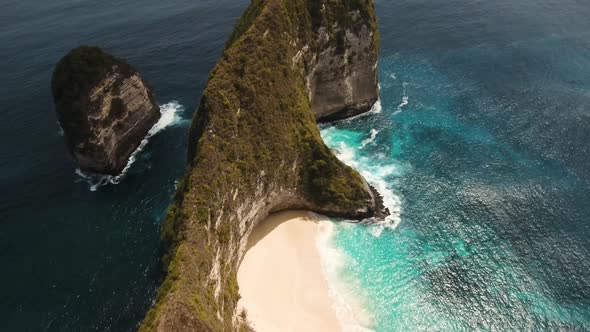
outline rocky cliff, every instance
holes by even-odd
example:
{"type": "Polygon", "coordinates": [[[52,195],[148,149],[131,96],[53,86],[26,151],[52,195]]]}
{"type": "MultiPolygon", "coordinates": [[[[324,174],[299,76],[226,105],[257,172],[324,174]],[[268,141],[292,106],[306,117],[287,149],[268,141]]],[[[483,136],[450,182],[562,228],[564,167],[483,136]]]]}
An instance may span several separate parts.
{"type": "Polygon", "coordinates": [[[378,78],[377,74],[378,46],[378,34],[373,10],[365,10],[363,1],[344,1],[347,5],[340,6],[333,4],[326,5],[324,1],[309,2],[314,39],[303,48],[308,89],[310,94],[311,106],[317,120],[324,122],[347,118],[368,111],[378,99],[378,78]]]}
{"type": "Polygon", "coordinates": [[[340,162],[323,143],[315,120],[333,116],[342,117],[368,109],[377,96],[376,74],[377,36],[373,2],[368,0],[254,0],[238,23],[222,57],[211,73],[198,110],[194,117],[189,139],[189,164],[162,227],[162,238],[168,249],[163,259],[167,274],[159,290],[154,304],[141,325],[141,331],[219,331],[250,330],[236,308],[239,295],[236,272],[252,229],[270,213],[286,209],[306,209],[332,216],[360,219],[385,214],[377,195],[357,172],[340,162]]]}
{"type": "Polygon", "coordinates": [[[160,111],[151,90],[141,78],[138,72],[125,62],[110,55],[95,47],[82,46],[70,51],[56,66],[52,79],[52,90],[59,122],[63,129],[69,151],[82,170],[94,173],[117,175],[124,169],[130,156],[134,152],[153,125],[157,122],[160,116],[160,111]]]}

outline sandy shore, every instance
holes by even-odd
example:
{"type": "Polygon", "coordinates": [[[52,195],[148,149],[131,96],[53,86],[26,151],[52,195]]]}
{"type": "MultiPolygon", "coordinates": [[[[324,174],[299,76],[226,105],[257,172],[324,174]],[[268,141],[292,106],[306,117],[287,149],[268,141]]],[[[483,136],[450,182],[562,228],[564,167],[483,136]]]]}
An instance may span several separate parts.
{"type": "Polygon", "coordinates": [[[252,233],[245,256],[238,271],[238,281],[242,298],[239,304],[246,309],[248,321],[257,332],[294,331],[340,331],[341,327],[334,310],[333,301],[329,294],[329,288],[322,271],[320,256],[316,244],[319,226],[312,214],[302,211],[288,211],[273,215],[259,225],[252,233]]]}

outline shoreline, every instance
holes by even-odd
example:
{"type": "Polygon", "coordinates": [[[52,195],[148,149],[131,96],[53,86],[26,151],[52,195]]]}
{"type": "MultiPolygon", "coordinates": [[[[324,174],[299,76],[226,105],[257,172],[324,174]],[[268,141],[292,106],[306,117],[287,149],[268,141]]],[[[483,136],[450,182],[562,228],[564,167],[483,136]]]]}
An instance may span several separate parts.
{"type": "MultiPolygon", "coordinates": [[[[97,191],[99,188],[109,184],[118,184],[122,181],[129,171],[134,163],[136,162],[137,158],[149,143],[150,139],[164,130],[179,123],[182,119],[181,115],[185,110],[184,106],[175,100],[174,100],[162,105],[158,105],[160,109],[160,118],[149,130],[135,150],[131,154],[128,158],[126,165],[122,171],[116,175],[103,174],[86,172],[77,167],[74,172],[75,174],[88,183],[90,191],[97,191]]],[[[58,122],[61,134],[63,130],[58,122]]]]}
{"type": "Polygon", "coordinates": [[[285,211],[270,216],[254,229],[248,241],[247,250],[238,269],[238,280],[241,298],[238,305],[240,310],[245,309],[248,323],[258,332],[283,331],[343,331],[342,326],[335,309],[336,303],[330,293],[330,288],[323,269],[321,257],[317,244],[320,233],[320,220],[313,213],[305,211],[285,211]]]}

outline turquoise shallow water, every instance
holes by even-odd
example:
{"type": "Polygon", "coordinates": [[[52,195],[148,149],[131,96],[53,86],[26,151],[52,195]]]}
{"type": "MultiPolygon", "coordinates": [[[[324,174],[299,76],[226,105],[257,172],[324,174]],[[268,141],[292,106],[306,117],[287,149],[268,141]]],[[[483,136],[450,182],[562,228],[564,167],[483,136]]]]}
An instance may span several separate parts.
{"type": "MultiPolygon", "coordinates": [[[[380,78],[382,111],[321,128],[326,141],[342,159],[359,169],[384,195],[394,214],[384,225],[374,226],[335,223],[327,257],[337,252],[339,274],[333,284],[345,288],[344,298],[358,300],[370,318],[360,323],[377,331],[558,330],[590,330],[590,75],[590,4],[577,0],[500,0],[492,1],[376,0],[381,36],[380,78]]],[[[4,121],[0,122],[0,317],[0,331],[133,331],[149,306],[160,278],[158,226],[185,163],[187,124],[198,103],[207,76],[247,1],[213,0],[191,1],[56,1],[10,0],[0,3],[0,110],[4,121]],[[175,100],[186,108],[174,124],[152,138],[122,182],[93,191],[75,174],[58,131],[48,84],[54,63],[71,48],[83,43],[97,44],[129,60],[155,88],[160,105],[175,100]]]]}
{"type": "Polygon", "coordinates": [[[344,257],[338,282],[346,284],[346,296],[359,298],[373,320],[364,326],[378,331],[565,330],[590,330],[590,285],[589,168],[590,116],[589,105],[590,49],[587,38],[590,26],[580,16],[590,8],[577,2],[501,2],[488,3],[404,1],[392,3],[378,2],[383,48],[380,62],[381,108],[365,116],[321,128],[326,143],[346,162],[360,170],[371,182],[379,187],[399,215],[384,226],[373,226],[336,223],[331,237],[332,245],[344,257]]]}

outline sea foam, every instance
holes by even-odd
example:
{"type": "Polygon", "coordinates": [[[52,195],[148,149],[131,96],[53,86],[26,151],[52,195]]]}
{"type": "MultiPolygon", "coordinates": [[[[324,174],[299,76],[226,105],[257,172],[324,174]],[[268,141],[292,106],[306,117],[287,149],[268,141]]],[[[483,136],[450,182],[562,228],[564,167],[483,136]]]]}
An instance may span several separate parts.
{"type": "Polygon", "coordinates": [[[367,332],[372,331],[373,318],[366,309],[366,298],[357,291],[362,288],[357,284],[359,280],[347,280],[342,277],[345,266],[352,263],[352,258],[347,255],[333,243],[335,238],[336,228],[335,224],[327,218],[317,215],[315,217],[319,220],[318,227],[318,234],[316,240],[316,244],[320,257],[323,274],[327,281],[329,290],[329,294],[333,301],[333,307],[341,326],[341,330],[347,332],[367,332]]]}
{"type": "MultiPolygon", "coordinates": [[[[359,145],[339,139],[338,134],[338,130],[334,127],[330,127],[322,130],[322,136],[325,142],[330,148],[334,149],[336,155],[341,161],[355,169],[382,195],[384,205],[390,210],[390,215],[382,220],[371,220],[371,233],[378,237],[385,228],[395,229],[399,224],[401,220],[401,216],[402,206],[400,198],[391,186],[390,176],[395,176],[399,174],[399,166],[394,164],[383,155],[377,155],[370,157],[363,156],[360,152],[368,143],[364,144],[365,140],[359,145]]],[[[377,134],[374,134],[373,141],[377,134]]],[[[374,132],[372,130],[372,137],[374,132]]]]}
{"type": "Polygon", "coordinates": [[[181,115],[184,111],[184,107],[176,101],[172,101],[160,106],[161,117],[148,132],[136,150],[131,154],[125,167],[121,173],[115,176],[111,175],[97,174],[92,174],[81,170],[78,168],[74,171],[79,177],[88,183],[91,191],[95,191],[101,187],[110,184],[119,184],[124,178],[136,160],[139,153],[146,147],[149,142],[149,139],[165,129],[179,124],[184,121],[181,115]]]}
{"type": "Polygon", "coordinates": [[[357,120],[357,119],[365,117],[371,115],[378,114],[382,112],[382,104],[380,99],[378,99],[373,105],[369,111],[362,113],[352,117],[341,120],[341,121],[345,122],[349,122],[357,120]]]}
{"type": "MultiPolygon", "coordinates": [[[[373,148],[379,149],[377,138],[382,128],[372,128],[367,139],[361,140],[367,133],[351,133],[349,129],[341,130],[333,126],[322,127],[321,134],[326,144],[333,149],[336,155],[341,161],[355,169],[382,195],[384,204],[389,210],[391,214],[382,220],[371,220],[366,226],[371,236],[380,237],[384,229],[395,229],[401,221],[402,202],[392,186],[392,178],[401,175],[401,167],[385,153],[372,153],[373,148]]],[[[336,312],[344,331],[371,331],[375,320],[368,309],[369,297],[365,292],[359,280],[347,274],[347,267],[354,266],[357,262],[335,243],[339,230],[348,227],[358,227],[353,224],[341,223],[337,224],[325,217],[319,222],[319,233],[317,241],[317,246],[321,258],[323,271],[328,283],[331,296],[334,300],[336,312]]],[[[379,100],[368,114],[380,113],[383,108],[379,100]]],[[[405,98],[402,102],[408,103],[406,92],[404,91],[405,98]]]]}
{"type": "Polygon", "coordinates": [[[362,141],[362,144],[360,148],[361,149],[365,148],[366,146],[374,141],[376,137],[379,132],[379,130],[373,129],[371,129],[371,136],[368,138],[362,141]]]}
{"type": "Polygon", "coordinates": [[[394,115],[399,113],[404,109],[402,108],[409,104],[409,98],[407,94],[407,87],[408,83],[404,82],[403,85],[403,94],[402,99],[400,103],[397,108],[397,110],[394,114],[394,115]]]}

